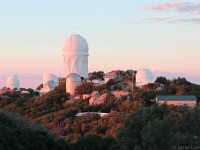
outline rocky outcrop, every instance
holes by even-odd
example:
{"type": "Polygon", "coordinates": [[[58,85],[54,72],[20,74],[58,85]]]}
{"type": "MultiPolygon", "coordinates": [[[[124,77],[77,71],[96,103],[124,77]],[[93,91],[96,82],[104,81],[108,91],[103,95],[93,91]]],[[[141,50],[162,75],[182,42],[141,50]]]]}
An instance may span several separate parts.
{"type": "Polygon", "coordinates": [[[105,101],[108,94],[106,93],[105,93],[100,96],[100,93],[98,91],[94,91],[92,94],[92,96],[89,101],[89,104],[92,105],[96,105],[104,103],[104,101],[105,101]]]}
{"type": "Polygon", "coordinates": [[[128,96],[128,95],[130,92],[119,90],[115,91],[112,91],[112,93],[115,97],[120,98],[123,96],[128,96]]]}

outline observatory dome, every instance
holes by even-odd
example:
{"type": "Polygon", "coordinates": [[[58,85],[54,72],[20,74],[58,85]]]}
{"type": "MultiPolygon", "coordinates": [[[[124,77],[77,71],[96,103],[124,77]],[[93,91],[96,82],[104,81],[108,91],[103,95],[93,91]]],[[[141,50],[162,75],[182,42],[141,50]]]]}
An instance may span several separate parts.
{"type": "Polygon", "coordinates": [[[153,75],[152,71],[151,71],[148,69],[141,69],[137,71],[136,78],[136,82],[137,86],[141,86],[146,84],[154,82],[153,81],[153,75]]]}
{"type": "Polygon", "coordinates": [[[74,73],[72,73],[68,75],[66,79],[66,81],[75,82],[81,82],[81,78],[78,74],[74,73]]]}
{"type": "Polygon", "coordinates": [[[11,89],[11,90],[16,88],[17,89],[21,88],[20,87],[20,83],[19,80],[18,75],[11,75],[7,78],[6,87],[11,89]]]}
{"type": "Polygon", "coordinates": [[[64,44],[63,50],[63,54],[64,72],[64,76],[66,77],[71,73],[76,73],[82,77],[87,78],[88,78],[88,44],[86,40],[81,36],[77,34],[74,34],[67,38],[64,44]]]}
{"type": "Polygon", "coordinates": [[[43,87],[42,91],[44,92],[48,92],[52,90],[57,86],[58,86],[58,80],[57,76],[52,74],[46,73],[44,73],[43,76],[43,87]]]}
{"type": "Polygon", "coordinates": [[[66,92],[71,94],[73,96],[75,93],[75,89],[82,84],[81,79],[81,78],[78,74],[74,73],[72,73],[68,75],[66,79],[66,92]]]}
{"type": "Polygon", "coordinates": [[[63,51],[65,52],[67,52],[72,51],[70,52],[83,51],[88,52],[88,44],[86,40],[81,36],[77,34],[74,34],[72,35],[66,39],[66,42],[65,40],[63,51]]]}

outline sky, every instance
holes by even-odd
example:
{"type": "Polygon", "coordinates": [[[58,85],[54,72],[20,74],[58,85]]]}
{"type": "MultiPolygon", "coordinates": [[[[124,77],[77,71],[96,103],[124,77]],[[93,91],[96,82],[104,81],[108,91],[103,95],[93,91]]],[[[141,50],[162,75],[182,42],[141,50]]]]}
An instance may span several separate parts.
{"type": "Polygon", "coordinates": [[[63,76],[62,50],[65,39],[72,34],[80,34],[87,40],[89,47],[89,72],[101,70],[107,72],[120,69],[122,70],[148,68],[152,70],[156,76],[165,76],[169,78],[185,77],[190,81],[194,83],[200,84],[200,0],[155,0],[151,1],[143,0],[105,0],[107,1],[99,0],[61,0],[57,1],[53,0],[0,0],[0,87],[5,87],[7,76],[11,74],[18,74],[21,82],[21,86],[35,88],[42,82],[42,73],[52,73],[60,77],[63,76]]]}

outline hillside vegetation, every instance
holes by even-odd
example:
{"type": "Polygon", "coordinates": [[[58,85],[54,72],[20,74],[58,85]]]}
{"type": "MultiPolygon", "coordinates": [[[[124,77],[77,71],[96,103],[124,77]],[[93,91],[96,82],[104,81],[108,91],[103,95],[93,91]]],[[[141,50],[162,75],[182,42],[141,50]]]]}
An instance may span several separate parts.
{"type": "Polygon", "coordinates": [[[65,93],[65,85],[63,84],[59,86],[54,90],[38,98],[31,97],[27,98],[21,97],[17,91],[7,92],[0,99],[0,106],[1,110],[13,112],[25,117],[29,120],[29,124],[36,123],[44,126],[47,130],[43,131],[48,138],[47,139],[53,141],[54,145],[50,147],[61,147],[67,149],[127,149],[171,149],[181,145],[199,145],[200,138],[199,134],[200,118],[200,110],[199,106],[192,108],[185,106],[180,107],[176,106],[159,105],[153,104],[151,100],[155,98],[156,94],[196,95],[199,101],[200,99],[200,86],[190,83],[184,78],[180,78],[172,80],[168,80],[164,77],[158,77],[155,84],[149,84],[141,88],[135,88],[134,94],[133,96],[117,98],[110,92],[114,90],[119,90],[121,85],[128,89],[127,87],[131,81],[131,76],[125,73],[119,81],[111,80],[105,85],[98,87],[91,84],[81,86],[77,88],[77,93],[83,92],[83,90],[91,92],[96,90],[101,93],[107,93],[106,99],[102,104],[96,105],[89,105],[89,99],[84,99],[70,100],[69,95],[65,93]],[[79,117],[74,116],[79,112],[99,112],[110,113],[102,118],[96,114],[89,114],[79,117]],[[162,86],[162,89],[156,90],[162,86]]]}

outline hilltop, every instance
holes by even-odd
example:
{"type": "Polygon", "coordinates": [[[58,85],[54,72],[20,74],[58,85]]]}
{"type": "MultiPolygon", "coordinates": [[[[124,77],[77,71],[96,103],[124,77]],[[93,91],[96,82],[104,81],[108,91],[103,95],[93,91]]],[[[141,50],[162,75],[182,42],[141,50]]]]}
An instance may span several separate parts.
{"type": "MultiPolygon", "coordinates": [[[[154,137],[154,140],[164,138],[158,133],[163,130],[169,129],[169,134],[168,132],[163,135],[170,137],[173,132],[176,132],[179,141],[160,141],[161,143],[156,147],[161,147],[163,143],[171,142],[172,146],[178,143],[189,144],[193,140],[197,145],[199,138],[196,133],[200,124],[199,118],[200,115],[199,106],[192,108],[185,106],[178,106],[156,105],[151,100],[155,99],[157,94],[196,95],[199,102],[200,98],[200,86],[190,83],[184,78],[169,80],[164,77],[159,77],[154,84],[149,84],[142,87],[135,87],[133,96],[130,89],[131,87],[131,76],[128,72],[118,71],[121,77],[116,80],[111,80],[105,84],[97,86],[92,83],[86,83],[77,88],[76,93],[79,95],[86,93],[90,94],[98,91],[100,96],[105,95],[100,104],[90,104],[90,97],[85,99],[71,99],[69,94],[65,93],[65,84],[60,85],[52,91],[40,97],[33,96],[25,98],[20,95],[19,91],[10,91],[1,96],[0,101],[0,108],[3,110],[14,112],[26,117],[30,122],[37,123],[47,128],[49,133],[54,135],[54,139],[62,139],[69,143],[78,143],[89,135],[97,135],[102,138],[110,138],[116,142],[119,147],[123,145],[129,149],[130,147],[128,141],[130,141],[139,147],[144,148],[154,137]],[[99,112],[108,113],[108,115],[101,117],[97,114],[88,114],[78,117],[75,115],[80,112],[99,112]],[[127,91],[126,95],[119,95],[119,91],[127,91]],[[134,139],[138,136],[142,140],[136,142],[134,139]],[[197,139],[192,138],[193,135],[197,136],[197,139]],[[156,126],[159,128],[152,130],[156,126]],[[181,136],[185,134],[185,138],[181,136]],[[190,130],[195,129],[195,132],[190,130]]],[[[97,137],[93,137],[86,142],[89,142],[97,137]]]]}

